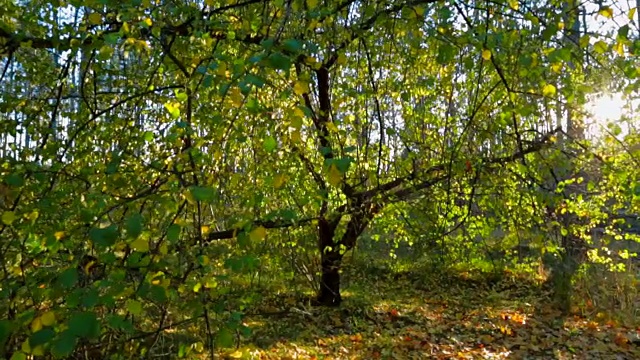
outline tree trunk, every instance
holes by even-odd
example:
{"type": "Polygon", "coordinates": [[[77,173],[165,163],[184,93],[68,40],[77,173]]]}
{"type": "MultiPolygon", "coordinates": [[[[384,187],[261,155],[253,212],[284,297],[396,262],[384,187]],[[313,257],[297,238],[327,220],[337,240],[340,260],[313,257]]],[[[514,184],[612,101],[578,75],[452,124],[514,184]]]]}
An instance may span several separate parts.
{"type": "Polygon", "coordinates": [[[331,251],[323,254],[321,263],[322,273],[320,289],[317,299],[320,305],[327,306],[339,306],[341,302],[340,287],[340,265],[342,256],[337,252],[331,251]]]}
{"type": "Polygon", "coordinates": [[[318,233],[319,239],[318,243],[321,254],[321,270],[322,272],[319,292],[317,298],[319,305],[328,306],[339,306],[341,302],[340,287],[340,268],[342,256],[339,251],[338,244],[335,244],[333,239],[337,222],[331,223],[324,219],[320,219],[318,226],[318,233]]]}

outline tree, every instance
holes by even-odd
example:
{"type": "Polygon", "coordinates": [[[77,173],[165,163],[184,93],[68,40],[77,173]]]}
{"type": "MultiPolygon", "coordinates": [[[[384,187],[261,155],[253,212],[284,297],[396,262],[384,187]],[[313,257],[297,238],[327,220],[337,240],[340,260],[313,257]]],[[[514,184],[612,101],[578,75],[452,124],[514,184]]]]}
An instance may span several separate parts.
{"type": "MultiPolygon", "coordinates": [[[[109,314],[121,307],[138,316],[140,299],[166,304],[193,282],[202,285],[212,271],[206,244],[233,238],[247,251],[230,268],[253,267],[251,244],[266,239],[269,229],[314,225],[322,275],[317,302],[324,305],[340,305],[340,262],[372,220],[391,204],[444,191],[455,195],[450,202],[473,196],[473,184],[485,178],[499,178],[515,162],[527,169],[539,151],[553,147],[562,130],[561,119],[546,115],[541,99],[553,105],[576,106],[583,102],[586,81],[568,65],[603,46],[579,39],[579,44],[558,44],[567,10],[551,2],[488,1],[469,4],[453,1],[420,0],[402,1],[213,1],[160,4],[144,0],[128,4],[112,2],[71,2],[67,5],[5,3],[0,20],[0,35],[3,129],[6,183],[19,194],[6,207],[0,232],[6,239],[3,264],[9,287],[10,321],[22,316],[50,322],[27,309],[42,300],[58,305],[69,291],[83,300],[97,289],[73,290],[78,276],[76,266],[62,266],[66,259],[74,264],[88,252],[106,266],[106,280],[95,286],[110,294],[109,314]],[[117,284],[131,268],[143,273],[133,293],[117,284]],[[52,289],[38,289],[41,283],[55,279],[52,289]],[[42,267],[53,263],[53,274],[42,267]]],[[[56,339],[61,355],[73,344],[87,340],[69,328],[70,334],[44,334],[56,339]]],[[[66,318],[82,317],[72,324],[95,324],[94,318],[71,313],[66,318]]],[[[207,319],[207,294],[200,297],[201,314],[207,319]]],[[[608,16],[610,8],[603,5],[599,12],[608,16]]],[[[631,40],[621,38],[623,50],[631,40]]]]}

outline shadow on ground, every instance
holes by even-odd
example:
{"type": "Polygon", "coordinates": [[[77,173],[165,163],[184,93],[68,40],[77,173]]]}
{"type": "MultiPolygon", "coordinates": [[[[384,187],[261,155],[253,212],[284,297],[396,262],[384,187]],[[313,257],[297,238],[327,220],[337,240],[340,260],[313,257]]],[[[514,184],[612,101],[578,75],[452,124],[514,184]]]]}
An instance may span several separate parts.
{"type": "Polygon", "coordinates": [[[551,306],[549,293],[536,284],[513,276],[504,276],[500,278],[474,278],[470,276],[430,276],[428,281],[416,274],[404,273],[388,278],[376,278],[351,287],[344,292],[345,301],[341,308],[331,309],[311,307],[294,295],[282,295],[266,301],[245,319],[252,330],[252,335],[241,340],[240,347],[234,353],[236,357],[274,359],[286,358],[369,359],[425,359],[499,359],[503,358],[596,359],[640,359],[640,346],[632,340],[636,330],[605,319],[590,319],[575,315],[564,317],[551,306]]]}

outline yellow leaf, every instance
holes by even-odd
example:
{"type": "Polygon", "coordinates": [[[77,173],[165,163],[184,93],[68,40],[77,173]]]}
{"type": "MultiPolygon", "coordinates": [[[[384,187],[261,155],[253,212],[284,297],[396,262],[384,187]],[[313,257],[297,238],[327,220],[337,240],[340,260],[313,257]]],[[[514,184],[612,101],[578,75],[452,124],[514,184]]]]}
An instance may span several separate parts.
{"type": "Polygon", "coordinates": [[[334,132],[338,132],[338,128],[336,126],[333,122],[328,122],[327,121],[326,126],[329,130],[329,131],[334,132]]]}
{"type": "Polygon", "coordinates": [[[305,63],[314,69],[319,69],[322,65],[316,58],[311,56],[307,56],[305,59],[305,63]]]}
{"type": "Polygon", "coordinates": [[[205,281],[204,286],[204,287],[209,289],[217,287],[217,282],[215,278],[209,278],[205,281]]]}
{"type": "Polygon", "coordinates": [[[99,55],[103,58],[108,58],[112,56],[114,52],[114,48],[110,46],[106,45],[103,45],[99,50],[99,55]]]}
{"type": "Polygon", "coordinates": [[[305,117],[305,114],[303,110],[298,107],[297,107],[293,109],[293,114],[298,117],[303,118],[305,117]]]}
{"type": "Polygon", "coordinates": [[[84,272],[87,274],[89,274],[91,272],[91,268],[96,264],[96,261],[94,260],[90,260],[92,261],[88,261],[83,267],[84,272]]]}
{"type": "Polygon", "coordinates": [[[233,104],[238,107],[241,107],[244,101],[244,98],[238,88],[234,88],[229,91],[229,95],[233,104]]]}
{"type": "Polygon", "coordinates": [[[153,23],[151,19],[149,18],[147,18],[143,21],[147,26],[151,27],[153,23]]]}
{"type": "Polygon", "coordinates": [[[52,311],[48,311],[41,315],[40,318],[42,325],[46,326],[50,326],[54,325],[56,320],[55,315],[56,314],[52,311]]]}
{"type": "Polygon", "coordinates": [[[42,321],[40,317],[38,317],[33,320],[31,324],[31,328],[32,332],[36,332],[40,330],[43,326],[42,321]]]}
{"type": "Polygon", "coordinates": [[[518,10],[519,8],[519,4],[518,0],[509,0],[508,2],[510,7],[515,10],[518,10]]]}
{"type": "Polygon", "coordinates": [[[144,239],[143,237],[139,237],[139,238],[130,243],[131,248],[136,251],[141,252],[148,252],[149,250],[149,244],[148,240],[144,239]]]}
{"type": "Polygon", "coordinates": [[[236,351],[230,354],[229,355],[230,358],[239,359],[243,357],[243,352],[239,350],[236,350],[236,351]]]}
{"type": "Polygon", "coordinates": [[[226,63],[222,62],[220,63],[219,63],[217,68],[216,71],[217,75],[222,76],[226,76],[227,67],[226,63]]]}
{"type": "Polygon", "coordinates": [[[189,204],[194,205],[196,204],[196,202],[191,192],[192,191],[185,191],[182,195],[189,204]]]}
{"type": "Polygon", "coordinates": [[[318,0],[307,0],[307,5],[309,9],[314,9],[318,4],[318,0]]]}
{"type": "Polygon", "coordinates": [[[35,210],[28,215],[27,214],[27,218],[33,222],[34,221],[38,219],[39,214],[37,210],[35,210]]]}
{"type": "Polygon", "coordinates": [[[102,21],[102,16],[98,13],[91,13],[88,17],[88,22],[92,25],[97,25],[101,23],[102,21]]]}
{"type": "Polygon", "coordinates": [[[482,58],[487,61],[491,59],[491,55],[492,55],[490,50],[486,49],[482,51],[482,58]]]}
{"type": "Polygon", "coordinates": [[[32,350],[29,343],[29,339],[26,340],[26,341],[22,343],[21,348],[22,352],[29,354],[32,350]]]}
{"type": "Polygon", "coordinates": [[[251,241],[258,241],[263,240],[266,236],[266,230],[267,229],[262,226],[258,226],[251,231],[249,235],[251,241]]]}
{"type": "Polygon", "coordinates": [[[274,188],[276,189],[280,189],[283,187],[287,180],[287,178],[286,174],[277,174],[274,178],[274,188]]]}
{"type": "Polygon", "coordinates": [[[612,19],[613,15],[613,11],[611,7],[605,6],[606,7],[602,7],[598,13],[600,15],[606,18],[611,19],[612,19]]]}
{"type": "Polygon", "coordinates": [[[54,233],[54,235],[55,239],[59,241],[60,240],[64,238],[65,234],[63,231],[58,231],[54,233]]]}
{"type": "Polygon", "coordinates": [[[32,349],[31,354],[35,356],[43,356],[44,354],[44,348],[42,345],[38,345],[32,349]]]}
{"type": "Polygon", "coordinates": [[[3,213],[1,218],[3,223],[6,225],[10,225],[15,221],[16,217],[15,213],[12,211],[7,211],[3,213]]]}
{"type": "Polygon", "coordinates": [[[342,174],[333,163],[329,168],[328,180],[331,185],[337,187],[342,181],[342,174]]]}
{"type": "Polygon", "coordinates": [[[342,65],[346,64],[348,59],[347,58],[345,54],[342,53],[338,55],[337,60],[336,59],[337,64],[342,65]]]}
{"type": "Polygon", "coordinates": [[[294,142],[298,142],[298,143],[302,141],[301,136],[301,134],[299,130],[296,130],[292,132],[290,136],[292,141],[294,142]]]}
{"type": "Polygon", "coordinates": [[[302,95],[309,92],[309,87],[307,83],[303,81],[297,81],[294,86],[293,88],[295,93],[296,94],[301,96],[302,95]]]}
{"type": "Polygon", "coordinates": [[[210,227],[207,225],[203,225],[202,227],[201,225],[201,229],[202,235],[208,235],[210,231],[210,227]]]}
{"type": "Polygon", "coordinates": [[[160,254],[162,255],[166,255],[168,252],[168,248],[167,244],[163,242],[160,246],[159,249],[160,254]]]}
{"type": "Polygon", "coordinates": [[[624,56],[624,46],[622,42],[617,42],[615,46],[614,44],[614,49],[620,56],[624,56]]]}
{"type": "Polygon", "coordinates": [[[543,87],[542,92],[543,96],[553,96],[555,95],[557,90],[555,86],[551,84],[547,84],[543,87]]]}
{"type": "Polygon", "coordinates": [[[636,14],[637,9],[636,7],[629,9],[628,19],[631,21],[633,21],[635,17],[635,12],[636,14]]]}
{"type": "Polygon", "coordinates": [[[300,130],[303,124],[302,118],[296,116],[291,119],[291,127],[300,130]]]}
{"type": "Polygon", "coordinates": [[[320,23],[316,20],[314,19],[310,21],[308,27],[307,25],[307,30],[312,31],[313,31],[317,28],[320,23]]]}

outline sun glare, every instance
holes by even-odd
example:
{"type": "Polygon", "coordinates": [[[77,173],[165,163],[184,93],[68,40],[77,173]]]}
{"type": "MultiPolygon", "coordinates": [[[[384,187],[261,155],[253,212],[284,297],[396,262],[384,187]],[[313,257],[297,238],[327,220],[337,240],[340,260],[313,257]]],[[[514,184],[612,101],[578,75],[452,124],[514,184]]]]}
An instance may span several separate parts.
{"type": "Polygon", "coordinates": [[[605,94],[595,97],[587,104],[586,109],[590,115],[587,119],[586,124],[589,132],[597,137],[598,137],[605,133],[607,128],[610,123],[618,123],[622,128],[621,120],[625,114],[625,102],[621,94],[617,93],[612,94],[605,94]]]}

